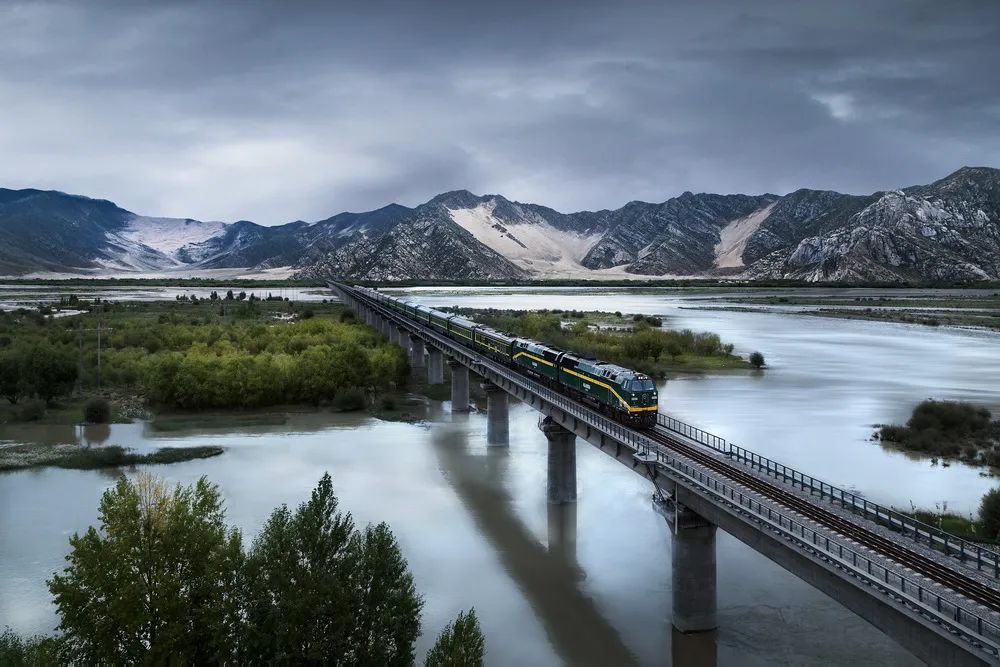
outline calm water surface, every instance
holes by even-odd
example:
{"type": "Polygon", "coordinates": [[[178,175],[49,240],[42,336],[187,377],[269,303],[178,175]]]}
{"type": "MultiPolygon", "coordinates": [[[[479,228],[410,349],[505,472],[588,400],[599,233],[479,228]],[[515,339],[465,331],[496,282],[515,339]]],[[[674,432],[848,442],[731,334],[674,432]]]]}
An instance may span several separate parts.
{"type": "MultiPolygon", "coordinates": [[[[204,474],[223,488],[231,519],[250,540],[275,505],[302,501],[325,469],[332,473],[343,505],[360,524],[385,519],[395,531],[426,600],[420,651],[426,650],[441,627],[460,610],[475,605],[487,635],[490,664],[691,664],[715,649],[720,664],[913,664],[912,659],[891,641],[841,607],[727,535],[718,535],[720,630],[712,639],[675,637],[670,633],[670,539],[663,520],[650,508],[650,485],[588,444],[578,443],[579,503],[567,511],[545,503],[546,440],[537,429],[537,412],[512,403],[510,449],[485,447],[485,414],[451,415],[448,404],[431,403],[429,420],[418,425],[382,422],[364,417],[293,413],[285,426],[231,427],[222,417],[216,425],[158,434],[142,423],[83,431],[68,427],[2,429],[0,440],[119,444],[141,448],[214,444],[228,448],[219,458],[151,468],[152,472],[186,484],[204,474]]],[[[684,378],[666,383],[660,405],[668,412],[805,471],[895,505],[949,503],[949,508],[970,512],[995,480],[958,464],[946,468],[886,450],[868,440],[874,423],[904,420],[915,402],[926,397],[969,399],[1000,410],[1000,342],[996,336],[979,332],[762,313],[732,313],[687,309],[691,302],[674,294],[636,294],[620,290],[589,294],[579,291],[416,291],[411,296],[428,304],[530,308],[555,307],[653,313],[667,317],[666,325],[715,331],[742,352],[762,350],[770,366],[764,373],[684,378]]],[[[119,472],[41,470],[0,475],[0,622],[23,632],[50,632],[56,621],[43,580],[62,565],[69,535],[95,522],[98,498],[119,472]]]]}

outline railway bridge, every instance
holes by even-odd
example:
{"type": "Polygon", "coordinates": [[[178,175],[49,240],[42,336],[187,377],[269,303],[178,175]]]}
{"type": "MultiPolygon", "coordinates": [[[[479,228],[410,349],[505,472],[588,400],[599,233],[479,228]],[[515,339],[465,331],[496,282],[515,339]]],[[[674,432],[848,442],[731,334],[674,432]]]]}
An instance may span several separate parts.
{"type": "Polygon", "coordinates": [[[525,402],[545,416],[539,424],[548,441],[548,502],[573,503],[576,499],[576,439],[580,437],[652,482],[656,507],[664,515],[672,533],[673,625],[681,633],[697,633],[716,629],[715,537],[720,528],[844,605],[889,636],[921,660],[932,665],[1000,665],[1000,553],[962,539],[740,447],[660,412],[655,429],[634,430],[504,365],[486,357],[398,311],[388,309],[361,290],[337,282],[329,285],[365,322],[408,351],[413,372],[426,372],[429,384],[443,384],[445,362],[450,366],[452,411],[469,410],[470,372],[480,377],[487,396],[487,441],[495,447],[507,444],[509,396],[525,402]]]}

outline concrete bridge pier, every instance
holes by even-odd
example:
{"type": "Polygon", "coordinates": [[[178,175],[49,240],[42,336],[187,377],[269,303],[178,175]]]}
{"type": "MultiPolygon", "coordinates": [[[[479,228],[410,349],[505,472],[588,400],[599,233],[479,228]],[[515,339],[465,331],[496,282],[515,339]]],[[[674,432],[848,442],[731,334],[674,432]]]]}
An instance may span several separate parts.
{"type": "Polygon", "coordinates": [[[410,347],[409,335],[406,330],[400,327],[396,327],[396,342],[408,356],[410,347]]]}
{"type": "Polygon", "coordinates": [[[443,354],[438,348],[430,347],[428,350],[428,385],[439,385],[444,383],[444,378],[443,367],[444,363],[443,354]]]}
{"type": "Polygon", "coordinates": [[[452,412],[469,412],[469,368],[456,360],[450,359],[447,363],[449,367],[451,376],[451,408],[452,412]]]}
{"type": "Polygon", "coordinates": [[[545,435],[548,441],[548,459],[547,498],[548,502],[554,504],[575,503],[577,499],[576,470],[576,435],[572,432],[557,423],[550,417],[546,417],[539,422],[539,427],[545,435]]]}
{"type": "Polygon", "coordinates": [[[717,629],[717,596],[716,539],[717,527],[680,503],[674,502],[673,522],[668,519],[673,533],[672,554],[672,620],[674,628],[685,634],[711,631],[717,629]]]}
{"type": "Polygon", "coordinates": [[[416,335],[409,335],[410,347],[410,362],[411,368],[415,371],[425,368],[425,345],[423,339],[416,335]]]}
{"type": "Polygon", "coordinates": [[[492,446],[509,446],[508,394],[502,389],[491,382],[485,382],[481,385],[487,396],[487,445],[492,446]]]}

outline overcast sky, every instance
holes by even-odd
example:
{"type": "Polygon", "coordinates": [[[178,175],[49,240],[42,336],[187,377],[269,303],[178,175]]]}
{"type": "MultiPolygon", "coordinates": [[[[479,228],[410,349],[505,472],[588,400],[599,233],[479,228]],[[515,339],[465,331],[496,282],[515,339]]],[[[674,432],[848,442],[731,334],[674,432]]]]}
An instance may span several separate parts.
{"type": "Polygon", "coordinates": [[[414,206],[443,191],[463,188],[551,206],[564,211],[618,207],[630,200],[662,201],[685,191],[782,193],[804,186],[861,193],[932,181],[963,165],[1000,166],[1000,2],[908,1],[679,2],[621,3],[557,2],[204,2],[128,2],[6,3],[0,0],[0,187],[45,187],[108,199],[141,214],[274,223],[321,219],[339,211],[374,209],[392,201],[414,206]]]}

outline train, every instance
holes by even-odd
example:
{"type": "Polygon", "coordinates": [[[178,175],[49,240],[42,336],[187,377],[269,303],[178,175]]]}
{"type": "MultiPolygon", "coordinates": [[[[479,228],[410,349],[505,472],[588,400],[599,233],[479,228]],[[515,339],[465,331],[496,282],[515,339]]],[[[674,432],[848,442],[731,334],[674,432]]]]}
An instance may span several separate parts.
{"type": "Polygon", "coordinates": [[[588,404],[608,416],[626,425],[643,429],[655,426],[658,407],[658,392],[654,381],[648,376],[637,371],[496,330],[461,316],[391,297],[372,288],[354,287],[357,292],[402,316],[416,321],[468,348],[522,373],[574,399],[588,404]]]}

